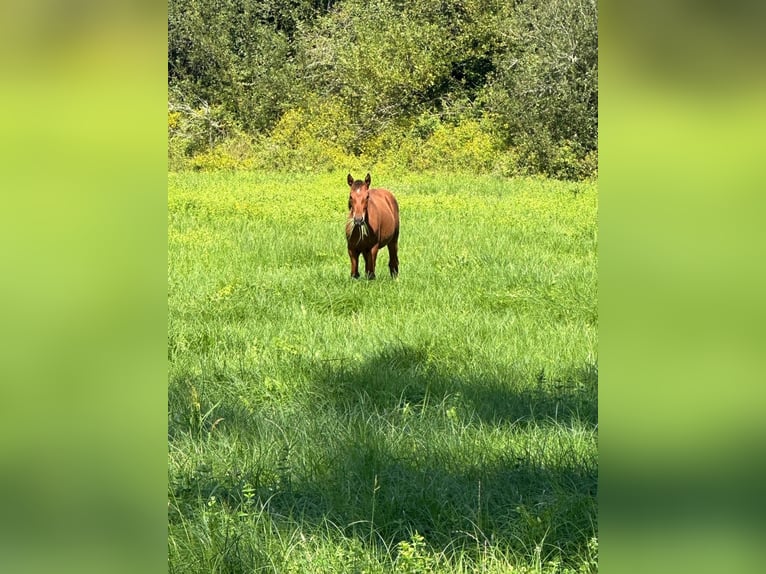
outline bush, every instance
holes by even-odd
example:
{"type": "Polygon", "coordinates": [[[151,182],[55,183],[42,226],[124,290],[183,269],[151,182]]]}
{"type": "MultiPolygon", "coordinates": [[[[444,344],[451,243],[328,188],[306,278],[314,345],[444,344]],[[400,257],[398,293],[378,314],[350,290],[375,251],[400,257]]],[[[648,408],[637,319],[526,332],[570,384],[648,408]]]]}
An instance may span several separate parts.
{"type": "Polygon", "coordinates": [[[597,6],[595,0],[529,0],[509,3],[498,0],[445,1],[341,0],[325,3],[308,0],[253,2],[234,0],[171,0],[168,6],[168,77],[171,101],[168,116],[168,157],[170,169],[254,168],[303,171],[325,171],[361,163],[372,168],[490,172],[506,176],[541,174],[567,179],[591,178],[597,171],[597,6]],[[247,132],[253,140],[243,148],[241,130],[247,132]]]}
{"type": "Polygon", "coordinates": [[[491,136],[483,130],[479,122],[468,120],[455,125],[443,124],[438,126],[422,147],[420,155],[414,159],[412,166],[415,169],[439,169],[480,173],[489,171],[494,162],[497,147],[491,136]]]}
{"type": "Polygon", "coordinates": [[[498,149],[496,140],[478,121],[467,119],[454,124],[442,121],[437,114],[423,114],[408,128],[390,129],[365,143],[363,156],[366,164],[388,169],[403,169],[421,171],[447,170],[460,172],[479,173],[490,171],[497,159],[498,149]]]}
{"type": "Polygon", "coordinates": [[[583,145],[576,141],[570,140],[555,142],[547,130],[535,132],[520,134],[517,138],[516,146],[512,148],[516,156],[515,175],[530,175],[539,174],[562,180],[581,180],[595,176],[597,168],[597,150],[587,151],[583,145]]]}
{"type": "Polygon", "coordinates": [[[238,134],[217,145],[211,149],[196,155],[185,162],[186,167],[196,170],[218,170],[222,169],[237,170],[244,170],[253,168],[255,164],[255,150],[252,138],[243,133],[238,134]]]}
{"type": "Polygon", "coordinates": [[[581,179],[593,166],[583,159],[597,147],[597,55],[597,13],[595,0],[532,0],[515,4],[509,17],[508,43],[495,53],[495,69],[483,95],[488,110],[493,116],[506,144],[518,150],[521,171],[545,174],[563,178],[581,179]]]}
{"type": "Polygon", "coordinates": [[[204,102],[200,102],[196,107],[177,101],[171,100],[168,105],[168,157],[169,169],[183,169],[192,157],[206,153],[211,153],[214,148],[240,132],[237,125],[223,107],[218,105],[211,106],[204,102]]]}
{"type": "Polygon", "coordinates": [[[283,114],[270,134],[259,139],[256,154],[256,164],[263,169],[269,169],[299,171],[328,171],[344,167],[354,160],[346,148],[353,136],[347,112],[339,102],[332,100],[323,104],[313,102],[307,106],[290,110],[283,114]]]}
{"type": "Polygon", "coordinates": [[[519,156],[517,150],[513,148],[507,148],[497,153],[493,165],[492,173],[506,177],[513,177],[523,175],[524,171],[520,166],[519,156]]]}
{"type": "Polygon", "coordinates": [[[595,153],[586,154],[578,143],[569,140],[565,140],[556,147],[552,155],[550,167],[547,174],[558,179],[575,180],[581,180],[593,175],[592,157],[595,153]]]}

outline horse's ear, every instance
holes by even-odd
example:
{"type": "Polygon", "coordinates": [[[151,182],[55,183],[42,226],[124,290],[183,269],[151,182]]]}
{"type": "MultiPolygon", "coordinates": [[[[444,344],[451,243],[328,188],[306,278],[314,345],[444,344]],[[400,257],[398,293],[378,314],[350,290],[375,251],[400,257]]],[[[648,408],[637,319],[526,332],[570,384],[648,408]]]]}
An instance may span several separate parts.
{"type": "Polygon", "coordinates": [[[347,182],[349,186],[353,185],[354,181],[354,180],[351,174],[349,173],[347,177],[347,182]]]}
{"type": "Polygon", "coordinates": [[[371,182],[371,178],[370,173],[367,173],[364,182],[368,188],[371,182]]]}

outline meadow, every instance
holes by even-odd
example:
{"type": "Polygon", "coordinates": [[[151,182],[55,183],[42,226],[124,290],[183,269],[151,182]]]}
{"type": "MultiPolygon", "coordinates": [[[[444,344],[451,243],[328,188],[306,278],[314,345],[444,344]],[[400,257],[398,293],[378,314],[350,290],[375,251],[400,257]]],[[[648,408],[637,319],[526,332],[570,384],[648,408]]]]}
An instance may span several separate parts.
{"type": "Polygon", "coordinates": [[[388,251],[380,251],[377,280],[352,280],[344,236],[347,196],[346,173],[307,175],[247,172],[181,172],[168,175],[168,562],[170,572],[558,573],[597,572],[597,392],[597,185],[593,182],[565,182],[538,178],[372,173],[373,185],[391,188],[401,205],[400,277],[388,277],[388,251]]]}

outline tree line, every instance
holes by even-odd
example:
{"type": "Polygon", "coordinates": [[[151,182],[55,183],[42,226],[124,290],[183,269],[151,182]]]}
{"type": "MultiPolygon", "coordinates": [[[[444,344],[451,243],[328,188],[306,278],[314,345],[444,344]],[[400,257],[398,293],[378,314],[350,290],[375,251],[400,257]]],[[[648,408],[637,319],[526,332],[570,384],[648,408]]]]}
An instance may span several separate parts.
{"type": "Polygon", "coordinates": [[[498,172],[507,175],[538,173],[575,180],[595,174],[597,154],[597,7],[593,0],[168,0],[169,151],[171,167],[245,165],[281,169],[334,169],[353,159],[407,169],[451,169],[498,172]]]}

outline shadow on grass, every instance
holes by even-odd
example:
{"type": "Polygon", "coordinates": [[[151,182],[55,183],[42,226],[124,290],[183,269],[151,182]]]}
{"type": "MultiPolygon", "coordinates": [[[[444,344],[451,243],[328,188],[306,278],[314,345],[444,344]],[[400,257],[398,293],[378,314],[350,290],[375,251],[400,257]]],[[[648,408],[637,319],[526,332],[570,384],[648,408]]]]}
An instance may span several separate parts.
{"type": "Polygon", "coordinates": [[[585,425],[593,426],[597,424],[598,371],[596,365],[587,364],[568,369],[563,376],[549,377],[542,369],[532,375],[520,372],[507,372],[463,375],[454,373],[432,361],[430,350],[401,346],[390,346],[360,365],[327,365],[310,367],[309,375],[315,382],[318,400],[329,404],[342,412],[355,412],[359,407],[379,414],[408,405],[416,409],[451,400],[461,403],[471,411],[471,417],[477,422],[496,425],[505,423],[542,425],[547,424],[568,425],[576,420],[585,425]]]}
{"type": "MultiPolygon", "coordinates": [[[[306,363],[295,365],[309,383],[308,399],[299,413],[284,414],[279,421],[281,437],[272,435],[273,456],[264,456],[261,468],[256,464],[225,477],[210,475],[193,489],[201,495],[214,490],[234,508],[243,505],[242,486],[250,485],[270,516],[293,526],[332,524],[345,534],[366,542],[392,544],[420,533],[435,549],[469,549],[491,544],[526,557],[557,555],[576,566],[596,529],[597,466],[593,434],[597,427],[597,367],[586,363],[563,371],[564,375],[549,379],[545,373],[497,373],[462,376],[439,367],[427,350],[392,345],[362,364],[306,363]]],[[[222,406],[215,415],[227,420],[226,426],[242,436],[257,434],[263,443],[264,421],[222,406]]]]}
{"type": "Polygon", "coordinates": [[[568,554],[580,552],[595,529],[597,470],[594,453],[575,445],[568,433],[573,427],[594,431],[597,424],[597,366],[583,365],[568,370],[564,376],[550,380],[543,372],[535,373],[530,382],[520,373],[473,374],[467,377],[451,373],[431,360],[428,350],[393,345],[357,366],[327,365],[313,370],[316,410],[341,421],[340,432],[328,437],[323,455],[333,463],[309,480],[294,480],[282,511],[297,512],[314,521],[330,516],[335,524],[360,524],[355,530],[360,537],[372,527],[384,540],[402,540],[416,530],[438,547],[488,541],[515,546],[518,552],[529,553],[540,543],[568,554]]]}

